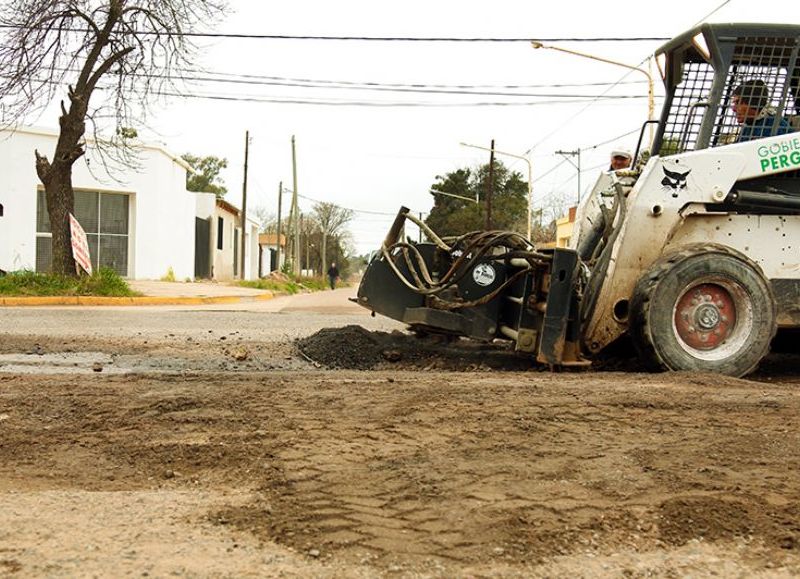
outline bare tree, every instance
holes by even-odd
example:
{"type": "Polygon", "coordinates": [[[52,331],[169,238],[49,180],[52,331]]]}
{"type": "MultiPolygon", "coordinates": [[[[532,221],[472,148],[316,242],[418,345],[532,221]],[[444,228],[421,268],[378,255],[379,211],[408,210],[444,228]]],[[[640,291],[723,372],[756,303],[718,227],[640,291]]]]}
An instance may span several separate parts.
{"type": "Polygon", "coordinates": [[[314,217],[320,228],[322,236],[321,251],[321,271],[324,275],[327,270],[327,237],[338,235],[353,218],[354,214],[352,210],[340,207],[332,203],[326,202],[315,203],[313,210],[314,217]]]}
{"type": "Polygon", "coordinates": [[[252,218],[256,220],[259,224],[259,232],[264,233],[269,233],[276,232],[277,228],[277,216],[262,205],[257,205],[253,210],[252,218]]]}
{"type": "MultiPolygon", "coordinates": [[[[315,270],[312,264],[312,249],[321,242],[316,238],[321,237],[321,228],[317,222],[314,214],[302,214],[299,225],[300,229],[300,270],[315,270]]],[[[307,275],[313,275],[313,273],[307,275]]]]}
{"type": "Polygon", "coordinates": [[[52,160],[36,151],[35,170],[45,189],[47,207],[51,223],[54,273],[75,274],[75,267],[70,248],[69,216],[74,207],[72,165],[85,154],[87,122],[101,151],[125,161],[125,142],[137,133],[132,127],[136,115],[146,116],[148,105],[155,96],[176,88],[174,82],[192,61],[194,48],[186,34],[195,25],[216,21],[225,8],[225,0],[0,0],[0,100],[5,104],[8,124],[15,124],[31,113],[44,108],[66,89],[67,102],[61,99],[60,132],[52,160]],[[97,138],[100,121],[105,118],[114,122],[114,134],[106,140],[97,138]],[[100,104],[91,101],[97,94],[100,104]]]}

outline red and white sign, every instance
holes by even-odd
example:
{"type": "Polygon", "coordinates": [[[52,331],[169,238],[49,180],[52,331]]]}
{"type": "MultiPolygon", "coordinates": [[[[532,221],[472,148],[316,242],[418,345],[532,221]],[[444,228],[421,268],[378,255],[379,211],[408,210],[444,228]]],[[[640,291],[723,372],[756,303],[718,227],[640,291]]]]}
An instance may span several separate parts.
{"type": "Polygon", "coordinates": [[[78,264],[90,275],[92,275],[92,264],[86,235],[80,224],[74,216],[70,214],[70,221],[71,241],[73,257],[78,264]]]}

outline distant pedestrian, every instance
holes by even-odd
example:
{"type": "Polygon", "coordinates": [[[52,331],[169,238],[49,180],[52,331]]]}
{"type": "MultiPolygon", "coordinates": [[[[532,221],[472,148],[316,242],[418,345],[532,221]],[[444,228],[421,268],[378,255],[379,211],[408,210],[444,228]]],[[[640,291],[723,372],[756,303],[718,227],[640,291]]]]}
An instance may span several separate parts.
{"type": "Polygon", "coordinates": [[[333,262],[327,272],[327,274],[331,290],[335,290],[335,285],[340,275],[340,274],[335,262],[333,262]]]}

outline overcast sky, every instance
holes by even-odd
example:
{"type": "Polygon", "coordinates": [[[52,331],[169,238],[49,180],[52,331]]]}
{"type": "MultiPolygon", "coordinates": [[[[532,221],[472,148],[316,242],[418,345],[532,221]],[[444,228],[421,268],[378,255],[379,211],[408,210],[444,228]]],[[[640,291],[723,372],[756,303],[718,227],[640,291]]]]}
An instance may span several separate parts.
{"type": "MultiPolygon", "coordinates": [[[[557,196],[576,198],[576,169],[555,154],[555,150],[582,148],[582,189],[591,184],[614,145],[635,149],[637,135],[614,138],[639,128],[647,115],[645,76],[634,72],[607,95],[634,97],[586,103],[564,95],[599,95],[626,73],[625,69],[548,50],[533,50],[528,42],[505,43],[393,42],[220,39],[204,42],[200,65],[215,76],[254,82],[253,76],[273,78],[259,80],[316,87],[197,82],[189,93],[237,99],[360,102],[339,106],[182,98],[163,103],[149,123],[158,131],[143,137],[164,142],[173,152],[226,157],[230,165],[224,175],[231,202],[240,205],[245,130],[251,133],[249,207],[263,206],[275,213],[279,181],[292,188],[290,137],[297,136],[299,194],[358,210],[351,228],[359,253],[377,248],[391,220],[390,215],[403,205],[425,213],[433,204],[428,190],[438,174],[488,162],[488,153],[459,146],[460,141],[486,146],[494,138],[498,149],[518,154],[533,149],[535,205],[557,196]],[[439,93],[375,90],[328,88],[281,79],[410,85],[448,85],[439,93]],[[460,90],[491,93],[523,93],[528,96],[450,94],[460,90]],[[451,106],[512,101],[516,106],[451,106]],[[375,106],[389,103],[414,104],[402,107],[375,106]],[[593,150],[588,147],[611,140],[593,150]]],[[[709,21],[800,23],[800,1],[782,0],[765,3],[742,0],[677,0],[667,3],[610,2],[575,0],[556,2],[501,0],[408,0],[393,3],[361,0],[294,0],[290,2],[232,0],[229,17],[211,28],[215,32],[275,35],[544,38],[565,37],[672,37],[686,30],[722,4],[709,21]]],[[[661,41],[564,43],[560,46],[638,65],[660,45],[661,41]]],[[[507,159],[514,169],[527,174],[526,164],[507,159]]],[[[57,126],[56,119],[40,118],[38,125],[57,126]]],[[[313,202],[301,198],[301,208],[309,211],[313,202]]],[[[663,94],[656,68],[657,95],[663,94]]]]}

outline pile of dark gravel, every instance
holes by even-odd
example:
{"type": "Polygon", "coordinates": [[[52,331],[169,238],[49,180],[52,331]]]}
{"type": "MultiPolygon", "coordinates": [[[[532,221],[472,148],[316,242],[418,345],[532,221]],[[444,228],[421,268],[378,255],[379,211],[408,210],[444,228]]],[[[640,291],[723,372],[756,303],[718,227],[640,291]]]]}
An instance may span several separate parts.
{"type": "Polygon", "coordinates": [[[341,328],[325,328],[310,336],[298,340],[297,344],[300,350],[310,359],[329,368],[366,370],[375,368],[383,359],[382,354],[383,348],[380,342],[385,340],[387,334],[379,332],[370,332],[359,326],[351,325],[341,328]]]}
{"type": "Polygon", "coordinates": [[[326,328],[310,336],[297,341],[297,346],[307,358],[328,368],[364,370],[395,368],[422,369],[436,369],[462,371],[503,370],[525,370],[533,367],[532,358],[514,354],[506,345],[480,343],[469,340],[452,340],[440,335],[418,335],[400,332],[371,332],[359,326],[352,325],[340,328],[326,328]]]}

